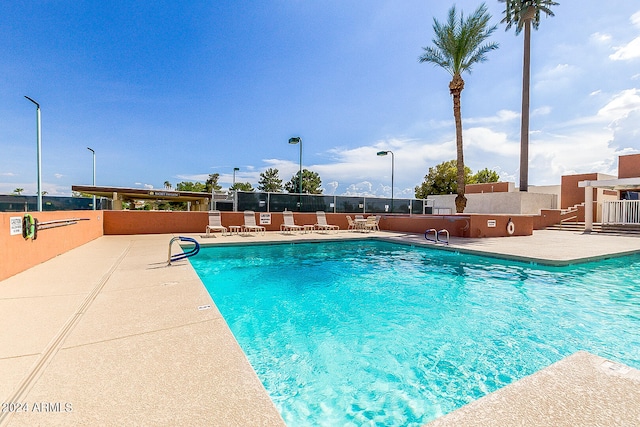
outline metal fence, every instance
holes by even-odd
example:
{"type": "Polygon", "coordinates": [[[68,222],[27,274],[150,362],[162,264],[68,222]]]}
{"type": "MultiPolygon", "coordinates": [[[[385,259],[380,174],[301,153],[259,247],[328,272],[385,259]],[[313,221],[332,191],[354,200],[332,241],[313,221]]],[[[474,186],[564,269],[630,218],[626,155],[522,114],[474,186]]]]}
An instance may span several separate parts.
{"type": "Polygon", "coordinates": [[[602,211],[602,224],[640,224],[640,200],[619,200],[617,201],[607,201],[603,202],[602,211]]]}
{"type": "Polygon", "coordinates": [[[338,196],[284,193],[248,192],[238,191],[232,194],[233,209],[228,209],[229,205],[217,204],[216,209],[221,210],[232,210],[237,211],[252,210],[258,212],[281,212],[286,210],[297,212],[310,212],[323,211],[331,213],[385,213],[408,214],[431,214],[433,209],[432,200],[420,199],[397,199],[356,196],[338,196]]]}
{"type": "MultiPolygon", "coordinates": [[[[80,210],[93,210],[92,202],[92,198],[76,197],[50,196],[42,196],[42,211],[49,211],[80,210]]],[[[37,196],[0,195],[0,212],[32,212],[37,211],[37,196]]],[[[107,199],[96,199],[96,209],[111,209],[111,201],[107,199]]]]}

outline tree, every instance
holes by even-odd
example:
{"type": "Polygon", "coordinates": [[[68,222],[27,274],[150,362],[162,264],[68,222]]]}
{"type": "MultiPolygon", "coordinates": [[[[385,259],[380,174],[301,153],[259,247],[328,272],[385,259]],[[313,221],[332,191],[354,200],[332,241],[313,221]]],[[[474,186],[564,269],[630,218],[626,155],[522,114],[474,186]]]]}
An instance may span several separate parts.
{"type": "Polygon", "coordinates": [[[487,6],[483,2],[471,16],[465,19],[461,11],[459,19],[455,6],[450,7],[447,23],[442,24],[434,18],[433,28],[435,35],[432,41],[436,47],[423,47],[424,53],[419,59],[419,63],[428,62],[443,68],[451,74],[453,78],[449,84],[450,93],[453,98],[453,109],[456,131],[457,171],[457,184],[456,211],[461,214],[466,206],[465,187],[465,176],[460,99],[464,84],[461,74],[466,71],[471,72],[472,67],[477,63],[486,61],[486,54],[490,51],[498,48],[498,43],[484,43],[495,30],[497,26],[488,27],[491,16],[487,11],[487,6]]]}
{"type": "Polygon", "coordinates": [[[181,182],[176,185],[176,190],[180,191],[201,192],[208,192],[204,183],[196,182],[184,181],[186,182],[181,182]]]}
{"type": "MultiPolygon", "coordinates": [[[[458,179],[457,160],[451,160],[440,163],[434,167],[430,167],[427,175],[425,176],[424,181],[421,185],[415,187],[415,197],[419,199],[423,199],[430,195],[437,195],[457,193],[458,179]]],[[[465,182],[470,181],[472,172],[470,168],[465,166],[464,169],[465,182]]]]}
{"type": "Polygon", "coordinates": [[[499,182],[500,178],[498,172],[486,168],[477,172],[471,177],[471,181],[468,183],[490,183],[499,182]]]}
{"type": "MultiPolygon", "coordinates": [[[[318,173],[303,169],[302,174],[302,192],[308,194],[322,194],[321,183],[321,179],[318,173]]],[[[299,189],[299,172],[292,176],[291,180],[285,184],[285,190],[290,193],[298,193],[299,189]]]]}
{"type": "Polygon", "coordinates": [[[209,174],[209,176],[207,180],[206,179],[205,190],[202,190],[210,193],[213,191],[221,191],[222,187],[218,184],[219,174],[217,173],[213,173],[215,174],[209,174]]]}
{"type": "Polygon", "coordinates": [[[554,14],[549,7],[558,5],[558,3],[551,0],[498,0],[505,4],[504,17],[500,23],[507,23],[505,31],[508,31],[515,23],[517,35],[525,28],[524,40],[522,104],[521,121],[521,143],[520,166],[520,180],[519,187],[520,191],[528,191],[528,147],[529,143],[530,75],[530,47],[531,25],[536,30],[539,28],[541,12],[553,18],[554,14]]]}
{"type": "Polygon", "coordinates": [[[172,188],[172,184],[168,181],[165,181],[164,184],[164,188],[166,189],[170,189],[172,188]]]}
{"type": "Polygon", "coordinates": [[[22,188],[17,188],[13,190],[13,194],[17,195],[21,195],[21,193],[25,190],[22,188]]]}
{"type": "Polygon", "coordinates": [[[250,182],[243,182],[245,183],[240,182],[236,182],[236,183],[231,186],[230,186],[229,190],[232,191],[236,191],[234,190],[241,191],[251,192],[255,190],[254,189],[251,184],[250,182]]]}
{"type": "Polygon", "coordinates": [[[258,182],[258,190],[264,192],[282,192],[283,189],[282,182],[278,175],[279,173],[278,169],[269,168],[264,172],[260,174],[260,179],[258,182]]]}

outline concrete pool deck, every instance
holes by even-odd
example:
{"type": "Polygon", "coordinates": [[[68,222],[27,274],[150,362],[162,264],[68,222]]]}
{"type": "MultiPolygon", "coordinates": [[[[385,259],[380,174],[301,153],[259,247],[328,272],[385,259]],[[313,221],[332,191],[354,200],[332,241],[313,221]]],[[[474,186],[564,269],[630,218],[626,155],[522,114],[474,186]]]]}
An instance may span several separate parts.
{"type": "MultiPolygon", "coordinates": [[[[173,235],[139,235],[135,236],[105,236],[0,282],[0,385],[0,426],[65,425],[146,425],[281,426],[285,424],[188,261],[166,265],[168,243],[173,235]]],[[[585,353],[578,353],[433,422],[436,426],[497,425],[640,425],[640,372],[585,353]]],[[[564,262],[640,251],[640,237],[602,235],[543,230],[526,237],[450,240],[453,249],[495,253],[505,257],[520,256],[533,261],[564,262]]],[[[290,235],[273,232],[249,236],[228,236],[205,239],[195,235],[203,244],[251,243],[376,237],[424,245],[424,238],[420,235],[380,232],[365,234],[345,232],[290,235]]]]}

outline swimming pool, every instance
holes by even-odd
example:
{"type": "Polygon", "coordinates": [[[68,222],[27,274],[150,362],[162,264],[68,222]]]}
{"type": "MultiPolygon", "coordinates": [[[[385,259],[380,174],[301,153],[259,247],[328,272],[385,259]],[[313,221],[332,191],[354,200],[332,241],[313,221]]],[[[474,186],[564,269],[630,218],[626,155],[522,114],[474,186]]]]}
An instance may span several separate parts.
{"type": "Polygon", "coordinates": [[[581,349],[640,369],[640,256],[631,256],[565,267],[546,267],[433,249],[413,247],[381,241],[348,241],[340,242],[205,248],[191,261],[283,417],[287,425],[358,425],[419,426],[581,349]]]}

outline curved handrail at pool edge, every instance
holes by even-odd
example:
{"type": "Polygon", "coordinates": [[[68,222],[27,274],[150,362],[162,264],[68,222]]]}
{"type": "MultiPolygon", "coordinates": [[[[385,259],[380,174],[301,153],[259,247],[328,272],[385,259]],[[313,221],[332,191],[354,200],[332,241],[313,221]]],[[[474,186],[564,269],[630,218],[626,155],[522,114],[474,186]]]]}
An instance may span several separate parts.
{"type": "Polygon", "coordinates": [[[167,264],[171,266],[171,262],[187,258],[195,255],[199,252],[200,248],[200,244],[194,239],[189,237],[179,236],[178,237],[174,237],[170,240],[168,254],[168,259],[167,264]],[[193,243],[196,246],[188,251],[185,251],[179,254],[171,255],[171,251],[172,245],[176,240],[193,243]]]}

